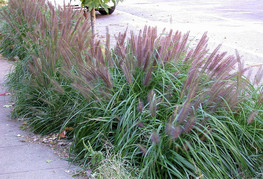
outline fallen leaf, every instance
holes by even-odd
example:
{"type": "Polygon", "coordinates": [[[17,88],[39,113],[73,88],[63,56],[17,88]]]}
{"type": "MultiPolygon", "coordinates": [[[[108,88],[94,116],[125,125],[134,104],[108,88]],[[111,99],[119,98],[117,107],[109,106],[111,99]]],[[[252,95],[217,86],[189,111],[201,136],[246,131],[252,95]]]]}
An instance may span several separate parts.
{"type": "Polygon", "coordinates": [[[10,95],[10,93],[4,92],[5,93],[1,93],[0,96],[5,96],[10,95]]]}
{"type": "Polygon", "coordinates": [[[58,146],[66,146],[67,144],[68,143],[62,142],[58,142],[58,146]]]}
{"type": "Polygon", "coordinates": [[[73,129],[73,127],[67,127],[66,126],[65,131],[72,131],[73,129]]]}
{"type": "Polygon", "coordinates": [[[62,131],[59,135],[59,139],[64,138],[66,138],[66,130],[62,131]]]}
{"type": "Polygon", "coordinates": [[[13,106],[14,105],[3,105],[4,108],[9,108],[13,106]]]}
{"type": "Polygon", "coordinates": [[[52,160],[46,160],[46,163],[48,163],[52,162],[52,160]]]}

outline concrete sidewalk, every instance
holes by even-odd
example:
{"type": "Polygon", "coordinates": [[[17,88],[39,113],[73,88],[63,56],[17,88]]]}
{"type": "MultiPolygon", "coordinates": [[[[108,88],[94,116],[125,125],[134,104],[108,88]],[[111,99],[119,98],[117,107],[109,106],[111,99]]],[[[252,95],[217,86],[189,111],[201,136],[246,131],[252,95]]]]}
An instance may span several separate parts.
{"type": "MultiPolygon", "coordinates": [[[[22,139],[30,133],[20,130],[20,123],[14,120],[9,119],[11,109],[4,105],[9,105],[9,96],[0,96],[0,179],[62,179],[73,178],[71,173],[72,169],[77,167],[70,166],[68,162],[59,158],[49,147],[43,145],[25,142],[26,141],[22,139]]],[[[0,59],[0,94],[7,92],[4,83],[5,78],[8,73],[11,66],[7,61],[0,59]]]]}

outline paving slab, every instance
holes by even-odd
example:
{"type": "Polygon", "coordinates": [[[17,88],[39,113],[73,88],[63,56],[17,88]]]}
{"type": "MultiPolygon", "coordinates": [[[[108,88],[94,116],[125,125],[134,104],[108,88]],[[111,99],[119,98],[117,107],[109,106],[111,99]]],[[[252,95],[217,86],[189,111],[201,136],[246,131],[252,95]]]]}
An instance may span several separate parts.
{"type": "Polygon", "coordinates": [[[31,171],[27,171],[11,173],[2,174],[2,176],[0,173],[0,178],[3,179],[62,179],[73,178],[66,175],[67,176],[59,174],[64,172],[64,169],[62,168],[55,168],[57,169],[52,168],[50,169],[39,170],[31,171]]]}
{"type": "Polygon", "coordinates": [[[66,161],[62,161],[61,159],[56,156],[54,156],[54,153],[45,147],[41,145],[27,143],[25,144],[19,144],[21,145],[4,147],[0,148],[0,159],[5,158],[6,162],[5,163],[5,167],[1,167],[1,169],[0,176],[2,175],[1,174],[12,173],[21,173],[31,171],[56,169],[60,168],[64,169],[63,174],[64,175],[66,169],[67,171],[68,164],[66,164],[66,161]],[[42,150],[45,149],[45,151],[42,150]]]}

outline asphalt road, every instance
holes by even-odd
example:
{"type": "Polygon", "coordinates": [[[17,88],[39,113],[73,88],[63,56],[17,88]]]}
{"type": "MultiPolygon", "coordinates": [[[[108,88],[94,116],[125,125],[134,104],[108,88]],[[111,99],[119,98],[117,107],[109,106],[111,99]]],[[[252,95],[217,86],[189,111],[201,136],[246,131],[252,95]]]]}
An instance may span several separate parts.
{"type": "Polygon", "coordinates": [[[252,21],[257,21],[262,24],[263,22],[263,0],[208,0],[210,1],[204,0],[191,0],[193,1],[185,0],[144,0],[136,1],[126,0],[125,2],[119,5],[118,9],[132,14],[142,16],[154,20],[156,16],[161,13],[175,15],[175,16],[180,14],[183,12],[186,14],[195,14],[195,12],[200,12],[205,13],[208,17],[217,15],[223,18],[228,18],[233,20],[252,21]],[[154,10],[156,13],[149,17],[149,12],[151,15],[154,10]],[[133,8],[130,7],[137,7],[133,8]]]}
{"type": "Polygon", "coordinates": [[[105,26],[109,26],[111,34],[116,34],[123,31],[128,27],[128,29],[137,31],[143,28],[144,25],[157,26],[160,32],[163,28],[170,29],[179,30],[183,32],[190,31],[191,36],[196,39],[200,38],[203,33],[207,31],[210,40],[209,47],[213,48],[219,44],[223,44],[222,51],[227,51],[231,54],[235,54],[235,50],[237,49],[246,65],[252,65],[263,64],[263,0],[191,0],[126,0],[123,2],[118,4],[117,9],[111,16],[97,16],[97,21],[99,34],[103,36],[105,26]]]}

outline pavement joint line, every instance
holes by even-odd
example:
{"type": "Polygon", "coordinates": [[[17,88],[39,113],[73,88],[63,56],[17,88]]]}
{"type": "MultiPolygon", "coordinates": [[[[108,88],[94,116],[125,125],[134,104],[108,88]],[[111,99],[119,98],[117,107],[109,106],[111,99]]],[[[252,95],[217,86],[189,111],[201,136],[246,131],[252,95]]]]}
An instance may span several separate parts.
{"type": "Polygon", "coordinates": [[[63,167],[51,167],[53,168],[49,168],[34,170],[29,170],[25,171],[13,172],[4,173],[0,173],[0,176],[3,175],[13,174],[26,173],[38,171],[52,170],[59,169],[68,170],[63,167]]]}

